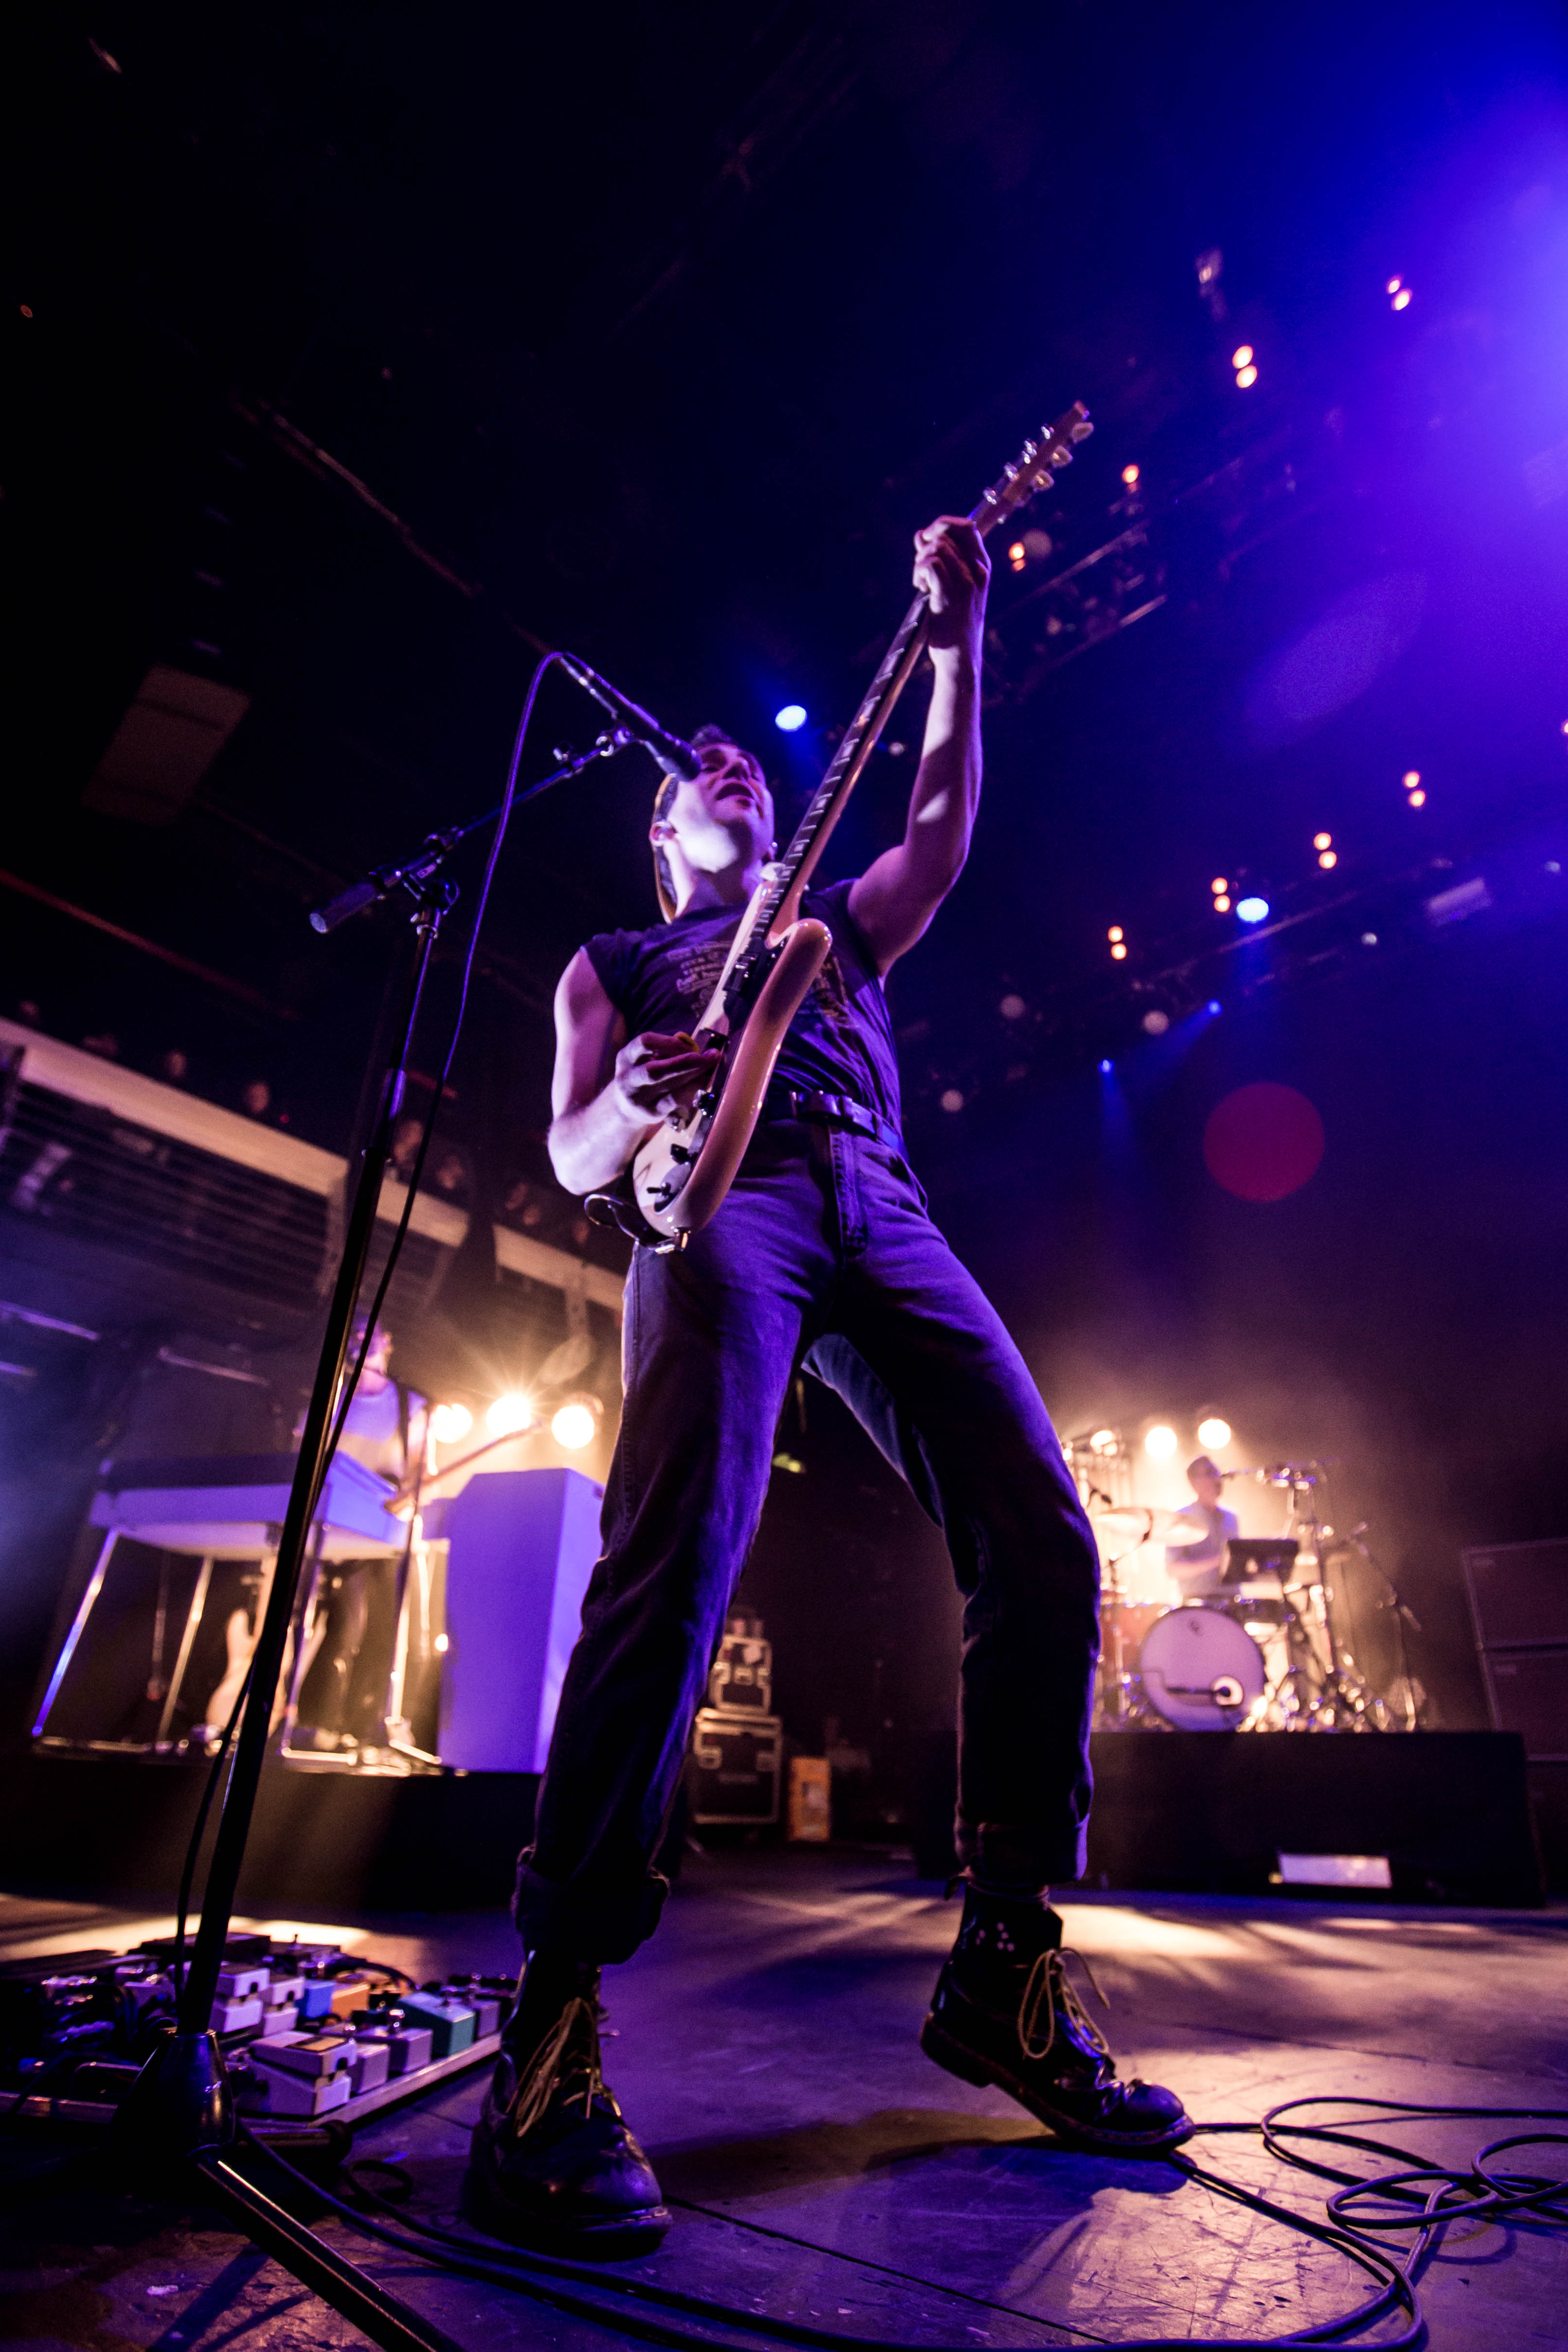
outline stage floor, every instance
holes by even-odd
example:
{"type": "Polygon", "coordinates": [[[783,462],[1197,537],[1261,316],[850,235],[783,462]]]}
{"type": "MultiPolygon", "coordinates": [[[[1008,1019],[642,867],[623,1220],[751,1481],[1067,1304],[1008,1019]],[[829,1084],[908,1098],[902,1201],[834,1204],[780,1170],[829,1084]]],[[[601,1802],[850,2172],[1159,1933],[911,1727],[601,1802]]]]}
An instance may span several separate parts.
{"type": "MultiPolygon", "coordinates": [[[[1001,2095],[969,2089],[924,2060],[914,2039],[958,1910],[894,1861],[795,1848],[692,1858],[653,1944],[606,1979],[606,2074],[655,2162],[677,2220],[661,2252],[632,2273],[752,2310],[922,2347],[1116,2343],[1145,2336],[1268,2336],[1325,2319],[1360,2299],[1359,2277],[1342,2258],[1154,2165],[1067,2153],[1001,2095]]],[[[1065,1901],[1069,1942],[1088,1955],[1112,2005],[1104,2025],[1123,2068],[1176,2086],[1196,2118],[1256,2118],[1272,2102],[1314,2093],[1353,2093],[1426,2103],[1568,2108],[1568,1906],[1510,1914],[1264,1899],[1116,1895],[1065,1901]]],[[[79,2196],[37,2195],[0,2224],[13,2347],[154,2347],[161,2352],[288,2352],[362,2339],[259,2253],[199,2215],[79,2196]]],[[[1529,2224],[1453,2231],[1422,2285],[1436,2352],[1568,2346],[1563,2239],[1529,2224]]],[[[464,2347],[550,2346],[574,2352],[630,2339],[501,2290],[421,2272],[345,2231],[344,2242],[464,2347]]],[[[358,2150],[397,2157],[434,2210],[451,2212],[482,2080],[476,2075],[361,2132],[358,2150]]],[[[371,1916],[328,1923],[413,1972],[514,1966],[515,1938],[502,1916],[371,1916]]],[[[0,1897],[0,1937],[7,1952],[116,1942],[162,1924],[64,1904],[0,1897]]],[[[1198,2141],[1199,2159],[1321,2220],[1308,2176],[1273,2165],[1247,2137],[1198,2141]]],[[[1458,2163],[1509,2125],[1406,2124],[1383,2136],[1458,2163]]]]}

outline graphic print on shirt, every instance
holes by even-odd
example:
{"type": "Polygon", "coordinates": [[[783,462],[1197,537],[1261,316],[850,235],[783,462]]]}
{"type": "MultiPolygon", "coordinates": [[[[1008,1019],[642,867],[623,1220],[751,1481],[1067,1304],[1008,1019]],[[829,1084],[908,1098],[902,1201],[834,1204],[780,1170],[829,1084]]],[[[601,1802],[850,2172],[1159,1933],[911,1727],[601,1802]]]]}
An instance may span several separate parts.
{"type": "MultiPolygon", "coordinates": [[[[691,1009],[694,1025],[704,1011],[717,985],[730,950],[731,941],[722,938],[693,945],[674,967],[675,985],[691,1009]]],[[[810,990],[807,1002],[814,1005],[827,1025],[845,1041],[858,1049],[860,1043],[837,953],[831,952],[810,990]]]]}

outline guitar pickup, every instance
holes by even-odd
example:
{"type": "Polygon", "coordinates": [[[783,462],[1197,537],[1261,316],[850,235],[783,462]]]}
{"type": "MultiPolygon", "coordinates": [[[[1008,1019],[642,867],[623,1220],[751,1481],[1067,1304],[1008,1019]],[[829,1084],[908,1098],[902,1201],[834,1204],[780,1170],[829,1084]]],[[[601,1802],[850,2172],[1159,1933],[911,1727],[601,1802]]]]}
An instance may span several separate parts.
{"type": "Polygon", "coordinates": [[[679,1144],[671,1144],[668,1148],[668,1156],[676,1162],[683,1165],[692,1160],[696,1155],[690,1149],[679,1144]]]}

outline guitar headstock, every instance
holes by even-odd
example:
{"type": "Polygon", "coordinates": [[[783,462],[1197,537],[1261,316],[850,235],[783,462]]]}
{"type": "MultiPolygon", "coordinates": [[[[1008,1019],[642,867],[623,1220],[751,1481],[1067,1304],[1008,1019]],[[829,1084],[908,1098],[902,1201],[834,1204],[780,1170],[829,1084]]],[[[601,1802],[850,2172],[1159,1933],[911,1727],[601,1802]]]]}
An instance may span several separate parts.
{"type": "Polygon", "coordinates": [[[970,518],[983,536],[1027,501],[1055,475],[1072,462],[1075,447],[1092,435],[1094,428],[1085,404],[1077,401],[1052,424],[1042,426],[1039,438],[1026,441],[1018,456],[985,492],[970,518]]]}

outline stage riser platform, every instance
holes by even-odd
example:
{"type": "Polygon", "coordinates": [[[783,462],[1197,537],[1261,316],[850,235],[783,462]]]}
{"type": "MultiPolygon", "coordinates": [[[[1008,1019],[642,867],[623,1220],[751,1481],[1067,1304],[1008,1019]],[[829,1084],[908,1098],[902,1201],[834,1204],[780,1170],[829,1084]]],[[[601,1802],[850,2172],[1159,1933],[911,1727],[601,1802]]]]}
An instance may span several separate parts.
{"type": "MultiPolygon", "coordinates": [[[[1243,1894],[1268,1891],[1279,1852],[1388,1855],[1394,1899],[1506,1906],[1539,1901],[1542,1890],[1521,1741],[1508,1733],[1237,1736],[1176,1733],[1095,1735],[1091,1743],[1097,1789],[1084,1883],[1111,1888],[1243,1894]]],[[[275,1767],[264,1775],[239,1902],[252,1915],[370,1908],[458,1909],[502,1904],[510,1897],[516,1853],[531,1831],[535,1776],[489,1772],[394,1780],[275,1767]]],[[[33,1756],[16,1762],[0,1840],[0,1880],[26,1891],[172,1904],[205,1772],[198,1766],[33,1756]]],[[[933,1879],[952,1870],[951,1748],[944,1738],[925,1782],[914,1838],[917,1870],[933,1879]]]]}
{"type": "MultiPolygon", "coordinates": [[[[1406,1735],[1171,1733],[1095,1733],[1090,1747],[1096,1785],[1084,1884],[1109,1888],[1243,1894],[1268,1892],[1279,1853],[1387,1855],[1396,1900],[1511,1905],[1541,1900],[1541,1873],[1531,1825],[1522,1742],[1513,1734],[1436,1731],[1406,1735]]],[[[952,1799],[951,1769],[943,1790],[929,1780],[916,1846],[922,1876],[952,1867],[947,1829],[952,1799]]]]}
{"type": "MultiPolygon", "coordinates": [[[[247,1916],[286,1916],[381,1907],[416,1910],[487,1907],[510,1901],[518,1851],[531,1834],[536,1775],[494,1773],[382,1778],[273,1766],[262,1778],[237,1906],[247,1916]]],[[[132,1899],[172,1908],[205,1777],[205,1766],[34,1756],[16,1761],[7,1772],[10,1797],[0,1832],[0,1878],[8,1888],[74,1896],[132,1899]]]]}

